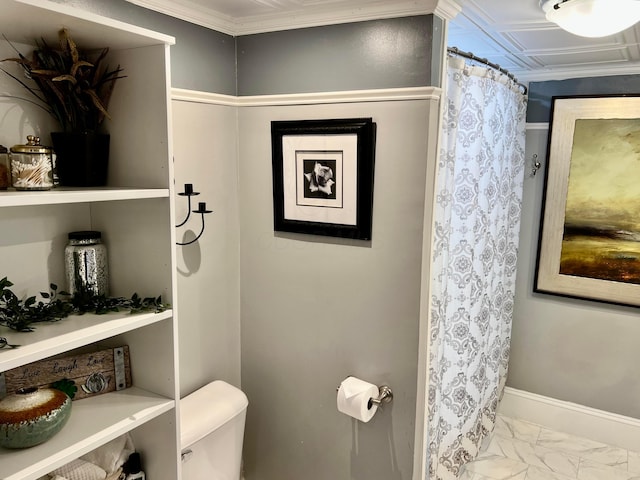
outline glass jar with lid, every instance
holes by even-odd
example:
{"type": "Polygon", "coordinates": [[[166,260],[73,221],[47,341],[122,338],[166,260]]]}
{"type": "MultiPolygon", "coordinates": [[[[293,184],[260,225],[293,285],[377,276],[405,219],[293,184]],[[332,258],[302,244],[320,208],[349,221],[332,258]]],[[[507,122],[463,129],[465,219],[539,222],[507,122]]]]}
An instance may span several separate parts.
{"type": "Polygon", "coordinates": [[[12,186],[17,190],[50,190],[53,186],[53,175],[52,148],[40,144],[40,138],[30,134],[27,138],[27,144],[23,145],[14,145],[10,150],[11,170],[12,186]]]}
{"type": "Polygon", "coordinates": [[[0,190],[5,190],[11,186],[11,178],[9,157],[7,148],[1,145],[0,146],[0,190]]]}
{"type": "Polygon", "coordinates": [[[109,280],[107,254],[106,246],[102,242],[101,231],[76,231],[68,233],[68,243],[65,249],[65,271],[67,279],[67,290],[69,294],[84,293],[91,293],[95,295],[108,295],[108,286],[109,280]]]}

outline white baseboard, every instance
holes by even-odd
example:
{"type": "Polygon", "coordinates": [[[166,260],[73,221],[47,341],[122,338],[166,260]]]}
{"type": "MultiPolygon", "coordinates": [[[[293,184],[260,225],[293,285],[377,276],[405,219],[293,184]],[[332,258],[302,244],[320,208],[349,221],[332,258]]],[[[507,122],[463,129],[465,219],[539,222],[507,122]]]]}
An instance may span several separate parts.
{"type": "Polygon", "coordinates": [[[517,418],[558,431],[567,433],[607,444],[634,451],[640,450],[640,420],[616,414],[515,389],[506,387],[498,412],[508,417],[517,418]]]}

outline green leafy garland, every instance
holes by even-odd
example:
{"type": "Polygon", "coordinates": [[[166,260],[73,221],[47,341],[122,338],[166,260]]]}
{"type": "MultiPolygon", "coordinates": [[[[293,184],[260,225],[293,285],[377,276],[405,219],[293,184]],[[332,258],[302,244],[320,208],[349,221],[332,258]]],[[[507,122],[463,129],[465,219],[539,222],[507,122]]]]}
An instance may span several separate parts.
{"type": "MultiPolygon", "coordinates": [[[[132,313],[151,312],[159,313],[166,310],[171,305],[163,304],[160,296],[143,298],[139,297],[135,292],[130,299],[122,297],[107,297],[103,295],[97,295],[87,288],[81,290],[72,295],[65,292],[59,292],[55,284],[50,284],[50,292],[40,292],[41,297],[45,300],[37,300],[35,296],[31,296],[23,300],[19,299],[10,288],[14,285],[5,276],[0,282],[0,324],[18,332],[29,332],[34,330],[34,323],[59,321],[73,314],[80,315],[87,313],[102,314],[124,310],[128,310],[132,313]]],[[[13,347],[4,338],[4,346],[13,347]]]]}

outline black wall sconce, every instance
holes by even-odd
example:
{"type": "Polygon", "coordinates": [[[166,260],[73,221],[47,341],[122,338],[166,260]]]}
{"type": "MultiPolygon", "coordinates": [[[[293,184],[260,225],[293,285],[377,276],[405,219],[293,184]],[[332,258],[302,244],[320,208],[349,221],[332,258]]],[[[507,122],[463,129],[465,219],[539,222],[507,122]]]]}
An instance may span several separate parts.
{"type": "Polygon", "coordinates": [[[213,212],[206,209],[206,202],[198,202],[198,210],[191,210],[191,197],[201,194],[198,192],[194,192],[192,184],[184,184],[184,192],[177,193],[180,196],[186,196],[188,201],[188,209],[186,218],[180,224],[176,225],[176,229],[186,224],[192,213],[201,214],[201,231],[193,240],[184,243],[176,242],[176,244],[182,246],[189,245],[196,242],[202,235],[204,233],[205,225],[204,215],[213,212]]]}

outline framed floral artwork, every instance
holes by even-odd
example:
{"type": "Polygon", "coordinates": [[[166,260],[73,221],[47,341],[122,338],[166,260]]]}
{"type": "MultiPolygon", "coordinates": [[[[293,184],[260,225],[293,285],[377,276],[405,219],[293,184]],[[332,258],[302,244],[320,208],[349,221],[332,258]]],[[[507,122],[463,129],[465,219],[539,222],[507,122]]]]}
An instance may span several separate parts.
{"type": "Polygon", "coordinates": [[[552,101],[552,115],[550,129],[544,198],[534,291],[617,304],[640,306],[640,218],[638,204],[640,194],[640,96],[599,96],[595,97],[554,97],[552,101]]]}
{"type": "Polygon", "coordinates": [[[347,119],[283,121],[271,121],[274,218],[274,230],[279,231],[301,233],[367,240],[371,240],[374,173],[375,141],[375,124],[371,118],[349,118],[347,119]]]}

